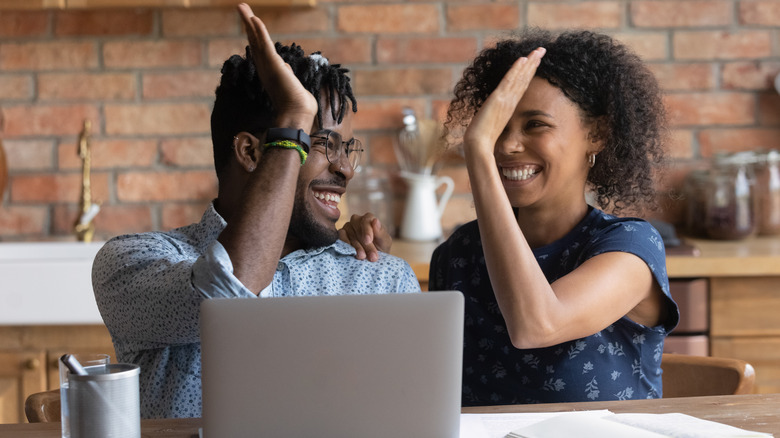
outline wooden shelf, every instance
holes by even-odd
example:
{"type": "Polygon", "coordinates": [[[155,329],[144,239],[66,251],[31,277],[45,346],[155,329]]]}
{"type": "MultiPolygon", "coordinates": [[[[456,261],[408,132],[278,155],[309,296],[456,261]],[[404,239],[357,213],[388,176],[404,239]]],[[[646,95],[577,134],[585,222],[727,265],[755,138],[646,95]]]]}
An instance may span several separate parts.
{"type": "MultiPolygon", "coordinates": [[[[138,7],[151,8],[185,8],[208,7],[233,7],[238,3],[234,0],[0,0],[0,10],[30,10],[63,9],[77,10],[111,8],[134,8],[138,7]]],[[[312,7],[316,5],[316,0],[243,0],[248,4],[254,7],[312,7]]]]}

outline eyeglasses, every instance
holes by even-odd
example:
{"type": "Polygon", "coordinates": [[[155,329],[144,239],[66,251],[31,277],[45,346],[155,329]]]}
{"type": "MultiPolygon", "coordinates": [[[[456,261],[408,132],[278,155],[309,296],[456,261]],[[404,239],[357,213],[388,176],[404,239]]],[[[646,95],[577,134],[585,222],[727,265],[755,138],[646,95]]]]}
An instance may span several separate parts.
{"type": "Polygon", "coordinates": [[[312,149],[317,148],[325,149],[325,154],[329,163],[337,165],[343,154],[346,154],[349,163],[353,170],[358,168],[363,150],[361,141],[355,138],[347,142],[343,141],[342,136],[336,132],[328,130],[323,130],[312,136],[312,149]]]}

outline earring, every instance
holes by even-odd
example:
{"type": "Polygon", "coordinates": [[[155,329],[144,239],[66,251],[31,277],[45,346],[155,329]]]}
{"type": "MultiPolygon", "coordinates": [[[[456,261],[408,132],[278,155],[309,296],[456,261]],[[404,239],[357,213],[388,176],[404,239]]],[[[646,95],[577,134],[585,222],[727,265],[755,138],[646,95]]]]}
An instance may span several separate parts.
{"type": "Polygon", "coordinates": [[[596,153],[591,153],[588,158],[588,163],[591,168],[593,168],[595,164],[596,160],[596,153]]]}
{"type": "Polygon", "coordinates": [[[254,165],[250,165],[247,170],[251,173],[252,172],[255,170],[255,166],[254,165]]]}

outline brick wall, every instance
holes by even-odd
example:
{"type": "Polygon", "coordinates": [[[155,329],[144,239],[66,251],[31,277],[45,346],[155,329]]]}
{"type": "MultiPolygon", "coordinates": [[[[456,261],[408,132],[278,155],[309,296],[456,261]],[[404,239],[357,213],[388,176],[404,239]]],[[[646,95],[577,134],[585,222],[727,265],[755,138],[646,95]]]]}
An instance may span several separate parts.
{"type": "MultiPolygon", "coordinates": [[[[2,136],[10,175],[0,206],[0,240],[73,240],[71,229],[78,212],[81,164],[77,154],[77,137],[85,118],[93,121],[92,197],[103,205],[96,220],[98,240],[120,233],[170,228],[195,221],[216,192],[209,138],[209,115],[222,61],[233,53],[243,53],[244,41],[239,19],[232,8],[59,11],[0,11],[0,103],[2,136]]],[[[614,35],[634,48],[649,63],[664,87],[675,132],[668,152],[676,161],[660,192],[678,187],[688,168],[717,151],[780,147],[780,98],[770,84],[780,68],[780,0],[611,0],[589,1],[527,0],[396,1],[320,0],[315,8],[257,10],[278,40],[299,43],[308,51],[321,49],[327,56],[350,67],[360,106],[355,127],[369,149],[366,161],[393,174],[397,168],[393,152],[394,137],[401,124],[401,108],[410,106],[423,116],[440,116],[445,110],[452,88],[467,60],[505,31],[529,26],[595,28],[614,35]]],[[[443,222],[446,229],[474,217],[463,162],[454,158],[440,171],[456,179],[456,194],[448,205],[443,222]]],[[[664,216],[674,221],[679,217],[679,203],[668,203],[664,216]]],[[[404,187],[397,187],[397,198],[402,201],[404,187]]]]}

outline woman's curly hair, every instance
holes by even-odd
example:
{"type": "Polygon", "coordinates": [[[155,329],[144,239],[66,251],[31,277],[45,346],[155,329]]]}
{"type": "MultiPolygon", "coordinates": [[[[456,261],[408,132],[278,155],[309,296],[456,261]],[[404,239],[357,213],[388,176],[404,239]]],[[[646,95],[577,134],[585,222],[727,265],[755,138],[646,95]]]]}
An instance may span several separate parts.
{"type": "Polygon", "coordinates": [[[589,170],[588,180],[599,206],[616,213],[628,207],[645,205],[655,207],[654,172],[663,159],[663,146],[666,135],[666,114],[659,85],[653,75],[639,58],[629,49],[609,36],[588,31],[568,31],[558,34],[535,27],[509,39],[498,42],[495,47],[483,50],[465,70],[455,88],[445,124],[450,134],[464,129],[516,60],[541,46],[547,50],[536,72],[537,76],[545,79],[558,88],[579,108],[584,122],[596,122],[597,132],[592,133],[603,141],[604,148],[598,155],[595,166],[589,170]]]}

